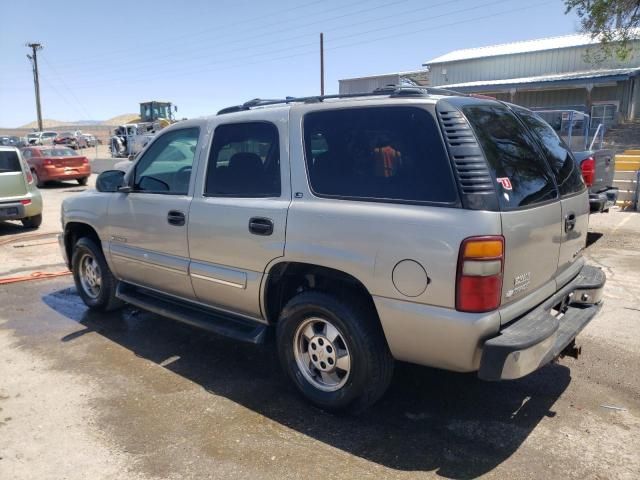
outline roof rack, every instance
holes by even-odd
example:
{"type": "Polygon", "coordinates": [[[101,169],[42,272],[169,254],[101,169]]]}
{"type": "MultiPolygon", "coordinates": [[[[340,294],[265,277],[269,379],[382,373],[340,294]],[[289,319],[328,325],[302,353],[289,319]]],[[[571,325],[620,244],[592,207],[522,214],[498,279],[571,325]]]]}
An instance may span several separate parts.
{"type": "Polygon", "coordinates": [[[232,106],[221,109],[217,114],[219,115],[236,112],[249,110],[253,108],[274,105],[296,103],[319,103],[329,99],[336,99],[351,98],[373,96],[388,96],[392,98],[403,97],[422,97],[430,95],[445,95],[467,96],[469,95],[452,90],[422,86],[387,85],[376,89],[368,93],[355,93],[343,94],[323,95],[303,97],[287,97],[283,99],[264,99],[256,98],[239,105],[232,106]]]}

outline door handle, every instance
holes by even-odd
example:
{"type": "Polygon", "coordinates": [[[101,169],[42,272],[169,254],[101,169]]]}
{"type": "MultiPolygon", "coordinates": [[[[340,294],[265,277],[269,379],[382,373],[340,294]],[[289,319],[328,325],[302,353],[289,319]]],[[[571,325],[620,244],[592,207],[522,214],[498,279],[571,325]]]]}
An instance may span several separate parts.
{"type": "Polygon", "coordinates": [[[249,221],[249,231],[253,234],[265,236],[271,235],[273,233],[274,227],[273,221],[270,219],[262,217],[252,217],[249,221]]]}
{"type": "Polygon", "coordinates": [[[184,213],[180,211],[175,210],[171,210],[168,212],[167,219],[168,223],[175,226],[184,226],[186,221],[186,218],[184,213]]]}
{"type": "Polygon", "coordinates": [[[574,213],[569,213],[565,218],[565,223],[564,228],[567,233],[571,231],[575,228],[576,222],[576,217],[574,213]]]}

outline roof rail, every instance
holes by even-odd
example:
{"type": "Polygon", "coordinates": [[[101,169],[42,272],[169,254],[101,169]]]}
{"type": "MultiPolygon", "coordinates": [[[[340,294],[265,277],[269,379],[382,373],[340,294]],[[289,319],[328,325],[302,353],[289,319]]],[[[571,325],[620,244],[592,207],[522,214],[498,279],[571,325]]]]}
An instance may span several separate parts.
{"type": "Polygon", "coordinates": [[[283,99],[264,99],[256,98],[239,105],[232,106],[224,108],[217,112],[218,115],[242,111],[250,110],[251,108],[274,105],[296,103],[320,103],[327,99],[337,99],[373,96],[406,97],[419,97],[431,95],[444,95],[469,96],[453,90],[420,86],[387,85],[387,86],[378,88],[371,92],[342,94],[323,95],[303,97],[287,97],[283,99]]]}

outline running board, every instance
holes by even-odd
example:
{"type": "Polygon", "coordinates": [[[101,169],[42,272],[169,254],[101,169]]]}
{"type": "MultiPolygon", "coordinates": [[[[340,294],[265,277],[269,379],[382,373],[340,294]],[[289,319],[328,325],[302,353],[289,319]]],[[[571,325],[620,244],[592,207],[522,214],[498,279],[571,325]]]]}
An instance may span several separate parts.
{"type": "Polygon", "coordinates": [[[184,301],[168,297],[156,292],[122,282],[119,282],[116,293],[116,297],[125,302],[134,306],[171,319],[224,336],[238,340],[256,344],[264,343],[267,329],[267,325],[239,317],[223,313],[184,301]]]}

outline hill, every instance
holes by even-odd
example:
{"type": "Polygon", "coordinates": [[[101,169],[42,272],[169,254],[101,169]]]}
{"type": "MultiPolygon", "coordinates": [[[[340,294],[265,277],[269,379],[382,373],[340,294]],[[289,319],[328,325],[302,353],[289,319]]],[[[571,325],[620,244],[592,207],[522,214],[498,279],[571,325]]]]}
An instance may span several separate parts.
{"type": "MultiPolygon", "coordinates": [[[[139,115],[134,113],[128,113],[113,117],[107,120],[101,121],[90,120],[86,121],[63,121],[51,119],[43,119],[43,129],[54,129],[65,126],[73,126],[81,129],[83,125],[86,126],[115,126],[134,122],[139,119],[139,115]]],[[[16,128],[21,129],[38,129],[37,121],[33,121],[16,128]]]]}

